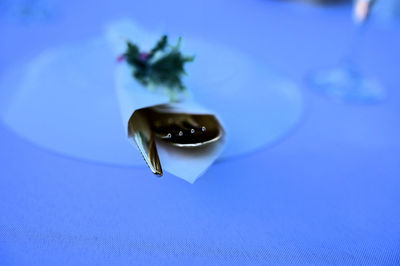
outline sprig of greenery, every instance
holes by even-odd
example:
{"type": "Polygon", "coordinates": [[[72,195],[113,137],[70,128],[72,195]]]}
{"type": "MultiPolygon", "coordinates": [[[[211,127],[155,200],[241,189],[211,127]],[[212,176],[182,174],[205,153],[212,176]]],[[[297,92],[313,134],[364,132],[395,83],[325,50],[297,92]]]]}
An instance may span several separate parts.
{"type": "Polygon", "coordinates": [[[139,82],[145,86],[162,86],[172,91],[184,91],[186,88],[182,81],[182,75],[186,74],[184,67],[185,63],[194,61],[194,56],[184,56],[180,51],[181,38],[179,38],[177,44],[174,46],[168,44],[168,38],[165,34],[149,52],[142,52],[137,45],[127,41],[127,50],[124,55],[127,62],[134,68],[133,75],[139,82]]]}

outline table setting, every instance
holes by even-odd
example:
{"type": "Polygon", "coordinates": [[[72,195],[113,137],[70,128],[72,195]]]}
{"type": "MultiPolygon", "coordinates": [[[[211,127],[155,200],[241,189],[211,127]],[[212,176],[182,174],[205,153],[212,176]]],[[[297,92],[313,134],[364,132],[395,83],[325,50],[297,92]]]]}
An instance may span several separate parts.
{"type": "Polygon", "coordinates": [[[397,4],[376,2],[366,16],[357,5],[344,1],[327,5],[291,1],[243,0],[227,1],[113,1],[4,1],[0,2],[0,31],[4,37],[0,45],[0,134],[1,138],[0,191],[0,265],[56,265],[239,264],[395,265],[399,263],[400,217],[398,207],[400,200],[400,145],[399,97],[400,28],[397,4]],[[366,23],[354,21],[360,15],[366,23]]]}

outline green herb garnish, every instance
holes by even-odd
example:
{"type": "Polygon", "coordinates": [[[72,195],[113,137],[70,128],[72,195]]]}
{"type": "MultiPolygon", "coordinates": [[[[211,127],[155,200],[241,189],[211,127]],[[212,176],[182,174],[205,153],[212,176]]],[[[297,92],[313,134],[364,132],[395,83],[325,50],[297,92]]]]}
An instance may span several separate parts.
{"type": "Polygon", "coordinates": [[[165,34],[157,43],[154,48],[147,52],[140,51],[138,46],[128,41],[127,44],[127,51],[123,55],[127,62],[134,68],[133,75],[141,84],[147,87],[160,86],[165,87],[172,92],[176,91],[181,92],[186,89],[182,81],[182,75],[186,74],[184,67],[185,63],[194,61],[194,56],[184,56],[180,51],[181,38],[179,38],[177,44],[174,46],[168,44],[168,38],[165,34]]]}

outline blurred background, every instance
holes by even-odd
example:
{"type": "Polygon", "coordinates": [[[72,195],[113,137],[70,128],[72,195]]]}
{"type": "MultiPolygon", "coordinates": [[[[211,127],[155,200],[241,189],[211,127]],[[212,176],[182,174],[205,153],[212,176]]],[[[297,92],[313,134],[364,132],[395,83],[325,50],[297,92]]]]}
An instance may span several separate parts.
{"type": "MultiPolygon", "coordinates": [[[[92,162],[62,155],[40,147],[22,137],[0,120],[0,265],[37,265],[50,264],[73,265],[178,264],[309,264],[400,265],[400,93],[398,89],[400,82],[400,2],[396,0],[378,0],[368,5],[368,18],[362,23],[356,22],[353,1],[338,0],[292,1],[276,0],[110,1],[0,0],[0,79],[6,79],[9,68],[30,63],[31,59],[50,49],[84,41],[103,34],[106,24],[124,18],[131,19],[145,27],[224,44],[263,62],[281,76],[295,83],[302,97],[301,115],[293,128],[280,136],[272,144],[214,164],[193,186],[169,174],[161,179],[154,177],[145,165],[132,167],[92,162]],[[312,79],[321,68],[326,70],[316,82],[312,79]]],[[[0,86],[0,114],[4,114],[12,89],[0,86]]],[[[251,87],[242,86],[250,95],[258,92],[251,87]]],[[[272,126],[262,124],[266,131],[272,126]]]]}

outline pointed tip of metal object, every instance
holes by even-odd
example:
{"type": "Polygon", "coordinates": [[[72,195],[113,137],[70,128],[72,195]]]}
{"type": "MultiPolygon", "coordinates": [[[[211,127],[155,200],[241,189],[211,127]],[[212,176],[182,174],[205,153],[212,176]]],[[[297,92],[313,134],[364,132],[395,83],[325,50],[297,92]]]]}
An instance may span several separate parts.
{"type": "Polygon", "coordinates": [[[162,177],[163,175],[163,171],[159,159],[158,155],[156,155],[156,159],[152,161],[150,159],[150,163],[148,163],[148,165],[152,172],[154,174],[158,177],[162,177]]]}
{"type": "MultiPolygon", "coordinates": [[[[163,172],[160,161],[158,160],[156,160],[152,161],[147,154],[147,158],[146,159],[146,155],[143,156],[146,162],[152,173],[160,177],[163,175],[163,172]]],[[[158,159],[158,154],[157,157],[158,159]]],[[[152,156],[151,154],[150,156],[152,156]]]]}

